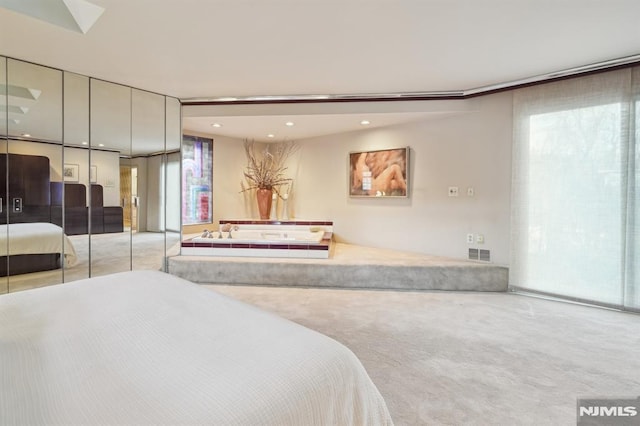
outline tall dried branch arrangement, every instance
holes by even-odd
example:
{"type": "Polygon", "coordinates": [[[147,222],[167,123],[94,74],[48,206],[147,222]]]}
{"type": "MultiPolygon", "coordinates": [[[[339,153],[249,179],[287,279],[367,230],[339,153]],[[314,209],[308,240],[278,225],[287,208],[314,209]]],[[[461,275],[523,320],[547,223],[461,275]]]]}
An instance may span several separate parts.
{"type": "Polygon", "coordinates": [[[280,196],[279,190],[279,186],[290,183],[292,179],[286,177],[285,173],[287,169],[285,165],[287,159],[298,150],[298,145],[293,141],[267,145],[267,148],[261,152],[257,152],[254,141],[245,140],[244,143],[245,152],[248,163],[244,175],[248,183],[248,187],[243,187],[242,192],[254,189],[271,189],[280,196]]]}

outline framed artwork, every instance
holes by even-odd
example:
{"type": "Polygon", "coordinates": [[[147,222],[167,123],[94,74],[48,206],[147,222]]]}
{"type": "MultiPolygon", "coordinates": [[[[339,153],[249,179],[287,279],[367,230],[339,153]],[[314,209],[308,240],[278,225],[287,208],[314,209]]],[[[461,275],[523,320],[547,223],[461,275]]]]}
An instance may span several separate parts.
{"type": "Polygon", "coordinates": [[[395,197],[408,197],[408,185],[409,147],[403,148],[354,152],[349,153],[349,196],[354,197],[374,197],[378,198],[395,197]]]}
{"type": "Polygon", "coordinates": [[[97,183],[97,166],[93,165],[91,166],[90,167],[90,183],[97,183]]]}
{"type": "Polygon", "coordinates": [[[75,164],[67,164],[65,163],[63,167],[63,180],[66,182],[78,182],[79,180],[79,165],[75,164]]]}

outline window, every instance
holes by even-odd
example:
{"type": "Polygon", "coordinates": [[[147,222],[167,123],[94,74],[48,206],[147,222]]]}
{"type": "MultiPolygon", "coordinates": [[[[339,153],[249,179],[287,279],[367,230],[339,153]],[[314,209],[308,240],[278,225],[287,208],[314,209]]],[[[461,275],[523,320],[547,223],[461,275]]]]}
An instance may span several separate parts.
{"type": "Polygon", "coordinates": [[[212,178],[213,156],[213,139],[184,135],[182,145],[182,176],[183,180],[182,193],[182,221],[183,225],[203,223],[212,223],[212,178]]]}
{"type": "Polygon", "coordinates": [[[637,261],[629,255],[637,247],[636,206],[638,173],[635,169],[637,137],[630,132],[634,105],[630,102],[632,69],[628,69],[523,89],[514,94],[514,135],[512,253],[510,285],[516,288],[551,294],[618,307],[639,308],[637,295],[640,285],[633,279],[637,261]]]}

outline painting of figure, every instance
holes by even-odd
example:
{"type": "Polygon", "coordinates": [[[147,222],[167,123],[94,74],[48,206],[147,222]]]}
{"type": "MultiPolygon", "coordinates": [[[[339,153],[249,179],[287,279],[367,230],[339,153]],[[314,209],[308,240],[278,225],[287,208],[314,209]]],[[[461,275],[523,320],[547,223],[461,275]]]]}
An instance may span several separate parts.
{"type": "Polygon", "coordinates": [[[409,147],[405,148],[349,153],[350,174],[350,184],[349,195],[355,197],[408,197],[408,157],[409,147]]]}

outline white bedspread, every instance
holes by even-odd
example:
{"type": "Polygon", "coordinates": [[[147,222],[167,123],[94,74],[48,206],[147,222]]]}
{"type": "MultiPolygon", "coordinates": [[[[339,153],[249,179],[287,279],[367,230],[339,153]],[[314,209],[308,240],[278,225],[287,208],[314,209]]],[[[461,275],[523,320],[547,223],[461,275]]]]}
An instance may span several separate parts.
{"type": "Polygon", "coordinates": [[[69,267],[74,265],[77,261],[77,256],[74,248],[71,242],[67,236],[63,234],[62,228],[54,224],[37,222],[38,223],[16,223],[8,225],[0,225],[0,256],[7,256],[7,235],[9,238],[9,255],[64,253],[64,258],[65,266],[69,267]],[[63,237],[64,239],[64,250],[63,247],[63,237]]]}
{"type": "Polygon", "coordinates": [[[184,424],[241,425],[392,425],[384,400],[351,350],[326,336],[241,302],[167,274],[151,271],[133,271],[0,296],[0,424],[184,424]]]}

